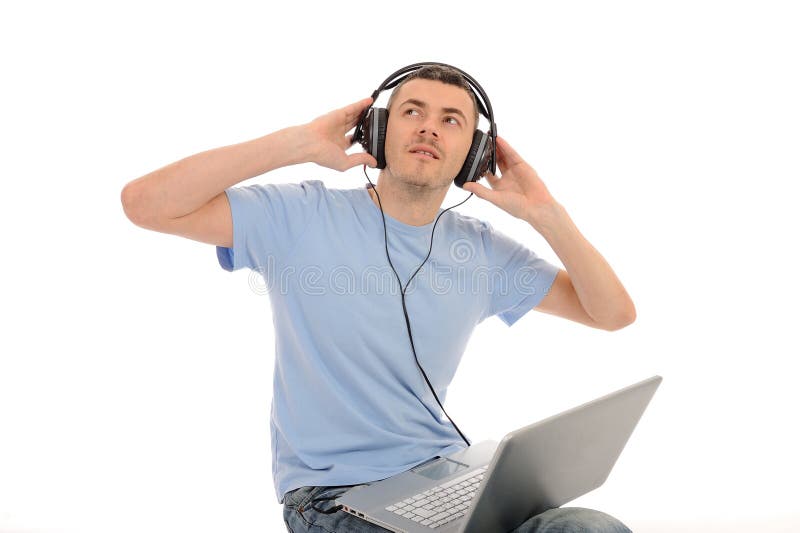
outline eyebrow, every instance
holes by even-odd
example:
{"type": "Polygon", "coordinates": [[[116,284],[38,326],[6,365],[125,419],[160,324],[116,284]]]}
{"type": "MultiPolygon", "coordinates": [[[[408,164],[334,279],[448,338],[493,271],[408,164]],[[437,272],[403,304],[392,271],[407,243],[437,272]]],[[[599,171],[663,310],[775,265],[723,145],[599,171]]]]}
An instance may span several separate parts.
{"type": "MultiPolygon", "coordinates": [[[[444,113],[451,113],[460,115],[465,124],[467,124],[467,119],[464,113],[460,109],[452,107],[445,107],[441,109],[444,113]]],[[[409,103],[415,105],[424,109],[428,109],[428,105],[424,102],[414,98],[410,98],[403,102],[401,106],[409,103]]]]}

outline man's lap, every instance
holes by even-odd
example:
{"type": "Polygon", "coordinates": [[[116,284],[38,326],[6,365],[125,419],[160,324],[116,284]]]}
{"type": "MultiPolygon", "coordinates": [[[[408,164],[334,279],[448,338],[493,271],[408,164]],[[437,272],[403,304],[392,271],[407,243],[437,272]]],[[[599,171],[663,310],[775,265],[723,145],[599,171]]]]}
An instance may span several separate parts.
{"type": "Polygon", "coordinates": [[[529,519],[511,533],[520,533],[545,532],[549,533],[586,532],[621,533],[631,533],[630,529],[617,519],[603,512],[579,507],[562,507],[548,510],[529,519]]]}
{"type": "Polygon", "coordinates": [[[284,501],[283,515],[288,531],[295,533],[310,531],[318,532],[323,531],[332,533],[345,532],[361,533],[386,532],[386,529],[361,519],[344,511],[340,511],[330,514],[320,513],[317,509],[327,511],[336,506],[333,499],[325,501],[313,502],[314,499],[329,497],[335,498],[342,495],[352,487],[302,487],[286,494],[284,501]]]}
{"type": "MultiPolygon", "coordinates": [[[[335,505],[334,499],[314,502],[312,500],[329,497],[336,498],[348,491],[352,486],[343,487],[303,487],[290,492],[285,496],[283,513],[286,526],[291,533],[299,533],[308,531],[337,533],[341,532],[362,533],[384,532],[388,530],[342,511],[328,514],[320,512],[332,509],[335,505]]],[[[513,533],[557,533],[580,532],[630,533],[630,529],[617,519],[605,513],[589,509],[574,507],[564,507],[551,509],[531,518],[513,531],[513,533]]]]}

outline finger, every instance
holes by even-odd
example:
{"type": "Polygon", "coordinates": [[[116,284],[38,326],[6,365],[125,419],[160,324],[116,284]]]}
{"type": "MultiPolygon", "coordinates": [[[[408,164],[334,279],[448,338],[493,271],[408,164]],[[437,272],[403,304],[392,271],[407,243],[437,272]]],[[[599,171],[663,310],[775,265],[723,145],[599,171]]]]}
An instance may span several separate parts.
{"type": "Polygon", "coordinates": [[[351,104],[343,108],[348,126],[349,129],[354,126],[360,117],[364,109],[368,107],[372,102],[372,97],[367,97],[351,104]]]}
{"type": "Polygon", "coordinates": [[[371,168],[377,168],[377,160],[371,155],[365,152],[360,152],[354,154],[348,155],[347,160],[347,165],[346,169],[365,164],[371,168]]]}
{"type": "Polygon", "coordinates": [[[484,176],[487,180],[490,185],[493,189],[500,183],[500,178],[490,172],[487,172],[484,176]]]}
{"type": "Polygon", "coordinates": [[[499,158],[498,162],[502,159],[504,166],[508,167],[513,166],[523,161],[521,157],[510,145],[506,140],[498,135],[496,138],[499,151],[499,158]]]}
{"type": "Polygon", "coordinates": [[[355,132],[348,134],[343,138],[339,144],[342,148],[346,150],[352,146],[353,146],[354,142],[355,132]]]}
{"type": "Polygon", "coordinates": [[[468,182],[463,185],[463,189],[473,193],[480,198],[487,200],[494,203],[494,199],[498,193],[487,188],[481,185],[476,182],[468,182]]]}
{"type": "Polygon", "coordinates": [[[496,154],[497,158],[496,160],[497,164],[497,168],[501,171],[501,174],[506,172],[508,165],[505,158],[502,150],[499,146],[499,143],[497,143],[497,149],[496,154]]]}
{"type": "Polygon", "coordinates": [[[335,140],[335,144],[344,151],[348,150],[352,145],[352,134],[345,136],[337,137],[335,140]]]}

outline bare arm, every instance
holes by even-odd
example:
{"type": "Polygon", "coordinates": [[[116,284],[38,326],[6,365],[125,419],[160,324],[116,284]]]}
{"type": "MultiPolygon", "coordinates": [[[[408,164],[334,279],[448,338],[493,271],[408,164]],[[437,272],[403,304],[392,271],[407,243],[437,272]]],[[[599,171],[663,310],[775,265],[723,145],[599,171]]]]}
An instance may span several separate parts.
{"type": "Polygon", "coordinates": [[[367,98],[322,116],[307,124],[286,128],[253,140],[202,152],[177,161],[128,183],[122,190],[121,199],[126,216],[134,223],[144,228],[177,235],[219,246],[232,247],[232,214],[224,190],[242,181],[285,166],[306,162],[312,162],[341,171],[362,164],[377,165],[373,157],[364,153],[346,155],[345,150],[351,143],[351,136],[345,135],[356,123],[361,111],[372,102],[367,98]]]}
{"type": "Polygon", "coordinates": [[[526,221],[546,239],[566,268],[558,274],[548,294],[537,306],[537,310],[556,315],[594,327],[614,331],[631,324],[637,318],[634,304],[621,282],[604,258],[582,235],[564,209],[552,196],[534,169],[523,160],[504,138],[497,136],[498,165],[502,173],[500,178],[489,172],[486,177],[491,189],[477,183],[465,183],[463,188],[493,203],[510,214],[526,221]]]}

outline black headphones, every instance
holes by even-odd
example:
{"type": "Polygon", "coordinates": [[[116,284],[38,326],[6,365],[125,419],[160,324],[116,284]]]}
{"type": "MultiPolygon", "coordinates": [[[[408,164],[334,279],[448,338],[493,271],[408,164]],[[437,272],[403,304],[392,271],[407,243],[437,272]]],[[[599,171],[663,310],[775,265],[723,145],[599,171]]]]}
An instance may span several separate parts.
{"type": "MultiPolygon", "coordinates": [[[[488,98],[480,85],[466,72],[447,64],[434,62],[422,62],[407,66],[397,71],[390,76],[372,93],[373,105],[381,92],[395,87],[414,72],[426,66],[436,65],[452,68],[461,74],[472,88],[472,93],[476,96],[479,112],[490,121],[489,132],[484,132],[476,128],[471,145],[463,165],[454,180],[455,184],[461,189],[466,182],[477,181],[491,169],[492,174],[496,173],[496,139],[497,133],[492,108],[488,98]]],[[[386,167],[385,150],[385,141],[388,118],[388,109],[369,106],[362,114],[353,136],[353,143],[358,142],[363,146],[366,152],[375,157],[379,170],[386,167]]]]}

